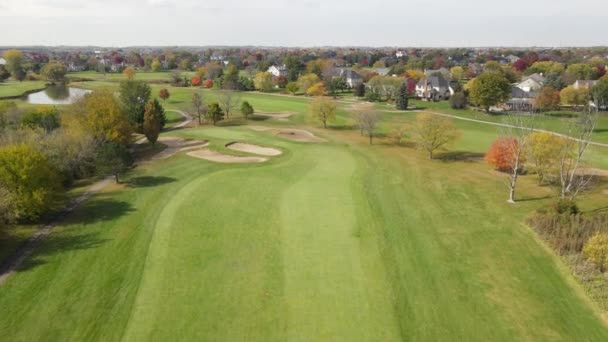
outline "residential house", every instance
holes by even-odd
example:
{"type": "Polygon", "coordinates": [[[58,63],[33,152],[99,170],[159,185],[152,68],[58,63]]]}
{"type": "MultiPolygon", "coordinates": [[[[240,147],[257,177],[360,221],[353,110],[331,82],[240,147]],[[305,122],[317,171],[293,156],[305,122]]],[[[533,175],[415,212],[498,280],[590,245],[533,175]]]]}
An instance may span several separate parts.
{"type": "Polygon", "coordinates": [[[519,57],[511,54],[504,58],[511,64],[512,64],[516,62],[520,59],[519,57]]]}
{"type": "Polygon", "coordinates": [[[588,89],[596,85],[599,82],[596,80],[576,80],[573,85],[574,88],[578,90],[579,89],[584,88],[588,89]]]}
{"type": "Polygon", "coordinates": [[[442,67],[441,69],[435,70],[425,69],[424,72],[425,76],[428,77],[434,76],[440,74],[443,78],[448,79],[452,78],[451,77],[450,71],[446,68],[442,67]]]}
{"type": "Polygon", "coordinates": [[[0,57],[0,65],[6,65],[6,60],[4,58],[0,57]]]}
{"type": "Polygon", "coordinates": [[[390,70],[389,68],[377,68],[373,69],[373,73],[374,72],[381,76],[387,76],[390,70]]]}
{"type": "Polygon", "coordinates": [[[419,97],[426,100],[438,101],[441,100],[449,99],[453,91],[450,86],[448,81],[440,74],[435,74],[435,75],[427,77],[421,80],[417,83],[415,88],[416,94],[419,97]]]}
{"type": "Polygon", "coordinates": [[[539,90],[544,86],[545,78],[540,74],[536,73],[534,74],[533,74],[523,78],[521,82],[516,85],[516,87],[521,89],[527,92],[534,92],[539,90]]]}
{"type": "Polygon", "coordinates": [[[538,94],[534,91],[527,91],[523,89],[516,86],[511,87],[511,97],[505,104],[505,110],[513,112],[531,112],[534,107],[534,100],[538,94]]]}
{"type": "Polygon", "coordinates": [[[68,63],[67,68],[69,72],[80,72],[85,70],[85,66],[83,65],[78,65],[73,62],[69,62],[71,63],[68,63]]]}
{"type": "Polygon", "coordinates": [[[288,70],[286,66],[285,65],[279,66],[273,65],[266,71],[272,74],[273,76],[278,77],[282,76],[286,77],[288,74],[288,70]]]}
{"type": "Polygon", "coordinates": [[[363,77],[357,73],[357,72],[350,69],[344,68],[340,68],[336,70],[336,77],[344,77],[349,88],[354,88],[363,83],[364,81],[363,77]]]}

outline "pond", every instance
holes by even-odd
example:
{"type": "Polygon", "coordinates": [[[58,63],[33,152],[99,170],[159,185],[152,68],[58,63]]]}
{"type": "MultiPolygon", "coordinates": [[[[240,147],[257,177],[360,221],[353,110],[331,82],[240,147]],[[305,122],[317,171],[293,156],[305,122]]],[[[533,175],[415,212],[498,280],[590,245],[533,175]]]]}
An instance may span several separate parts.
{"type": "Polygon", "coordinates": [[[72,103],[81,97],[91,92],[91,90],[55,85],[57,86],[49,86],[44,90],[27,95],[26,103],[35,104],[40,104],[55,105],[70,104],[72,103]]]}

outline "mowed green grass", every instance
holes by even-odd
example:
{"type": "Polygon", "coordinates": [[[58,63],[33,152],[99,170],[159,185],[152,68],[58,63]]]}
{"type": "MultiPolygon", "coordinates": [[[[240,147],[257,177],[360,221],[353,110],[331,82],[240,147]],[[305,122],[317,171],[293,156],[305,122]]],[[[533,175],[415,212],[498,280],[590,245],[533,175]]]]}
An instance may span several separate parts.
{"type": "MultiPolygon", "coordinates": [[[[75,72],[67,74],[68,78],[76,79],[81,78],[88,79],[96,81],[106,81],[115,82],[124,80],[127,78],[121,73],[101,73],[93,71],[85,71],[83,72],[75,72]]],[[[135,78],[136,80],[153,81],[167,81],[171,80],[171,72],[140,72],[142,71],[136,73],[135,78]]],[[[185,76],[191,78],[194,74],[194,72],[180,72],[182,78],[185,76]]]]}
{"type": "Polygon", "coordinates": [[[8,97],[19,96],[29,91],[41,89],[45,88],[45,81],[25,81],[21,82],[13,81],[9,81],[7,82],[0,82],[0,98],[4,97],[8,97]]]}
{"type": "MultiPolygon", "coordinates": [[[[606,341],[608,333],[598,313],[558,259],[536,239],[532,231],[522,224],[525,215],[547,201],[526,201],[515,206],[506,204],[503,179],[480,163],[430,161],[412,149],[378,145],[367,147],[355,133],[326,133],[331,142],[315,144],[295,143],[244,127],[208,128],[173,131],[170,135],[209,140],[213,149],[224,150],[224,143],[236,140],[277,147],[285,153],[261,165],[221,165],[181,155],[142,166],[128,177],[129,186],[111,187],[95,197],[60,226],[18,273],[2,286],[0,293],[0,331],[5,340],[168,341],[234,341],[335,340],[356,341],[437,340],[491,341],[606,341]]],[[[521,197],[530,198],[543,197],[548,190],[534,187],[532,178],[523,177],[521,197]]]]}

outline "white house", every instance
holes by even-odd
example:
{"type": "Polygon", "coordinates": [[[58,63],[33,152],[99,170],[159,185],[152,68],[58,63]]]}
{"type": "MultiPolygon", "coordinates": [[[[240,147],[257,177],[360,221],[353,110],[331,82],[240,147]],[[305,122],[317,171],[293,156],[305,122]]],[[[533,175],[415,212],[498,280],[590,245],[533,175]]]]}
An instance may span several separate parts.
{"type": "Polygon", "coordinates": [[[6,65],[6,60],[4,58],[0,57],[0,65],[6,65]]]}
{"type": "Polygon", "coordinates": [[[381,76],[387,76],[390,70],[389,68],[376,68],[372,71],[374,72],[381,76]]]}
{"type": "Polygon", "coordinates": [[[288,72],[288,71],[285,65],[279,66],[273,65],[266,71],[272,74],[273,76],[278,77],[283,76],[287,76],[288,72]]]}
{"type": "Polygon", "coordinates": [[[526,92],[534,92],[540,90],[544,85],[545,79],[541,74],[537,74],[535,73],[524,78],[520,83],[516,84],[516,87],[521,89],[526,92]]]}

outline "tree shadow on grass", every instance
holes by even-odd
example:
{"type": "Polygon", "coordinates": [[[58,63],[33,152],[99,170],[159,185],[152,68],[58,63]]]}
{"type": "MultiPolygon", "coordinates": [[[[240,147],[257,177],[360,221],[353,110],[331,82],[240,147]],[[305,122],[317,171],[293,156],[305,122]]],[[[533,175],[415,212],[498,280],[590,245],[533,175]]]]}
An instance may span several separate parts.
{"type": "Polygon", "coordinates": [[[258,115],[254,114],[250,116],[249,115],[248,120],[257,121],[265,121],[270,119],[271,118],[270,116],[258,115]]]}
{"type": "Polygon", "coordinates": [[[475,162],[483,160],[484,154],[480,153],[465,151],[449,151],[451,152],[446,152],[434,155],[434,159],[440,160],[446,162],[464,161],[465,162],[475,162]]]}
{"type": "Polygon", "coordinates": [[[547,196],[533,197],[525,197],[516,199],[516,202],[525,202],[540,201],[542,200],[555,198],[558,196],[554,195],[545,195],[547,196]]]}
{"type": "Polygon", "coordinates": [[[63,234],[51,234],[38,241],[32,246],[26,247],[34,248],[31,255],[24,260],[15,271],[19,272],[26,271],[47,263],[46,259],[56,254],[75,251],[87,250],[96,248],[110,240],[100,238],[98,233],[86,233],[71,235],[65,233],[63,234]]]}
{"type": "Polygon", "coordinates": [[[65,222],[67,224],[91,224],[102,221],[107,221],[115,219],[135,211],[130,203],[109,198],[94,196],[72,212],[64,215],[66,217],[58,217],[57,220],[65,222]]]}
{"type": "Polygon", "coordinates": [[[353,124],[347,125],[349,124],[341,124],[343,125],[337,124],[332,124],[328,125],[328,127],[329,129],[341,131],[339,130],[356,130],[359,128],[355,125],[353,124]]]}
{"type": "Polygon", "coordinates": [[[152,176],[142,176],[138,177],[134,177],[129,179],[126,183],[129,187],[137,188],[146,187],[153,187],[162,185],[170,183],[177,181],[177,179],[171,177],[159,176],[160,177],[152,176]]]}

